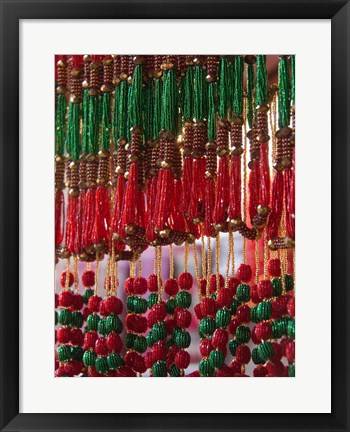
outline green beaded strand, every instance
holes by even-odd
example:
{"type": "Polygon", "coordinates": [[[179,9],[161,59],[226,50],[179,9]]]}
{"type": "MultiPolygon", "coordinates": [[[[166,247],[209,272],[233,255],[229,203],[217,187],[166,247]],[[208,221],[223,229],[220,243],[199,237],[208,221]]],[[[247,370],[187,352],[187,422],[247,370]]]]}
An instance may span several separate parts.
{"type": "Polygon", "coordinates": [[[233,114],[237,116],[241,116],[243,111],[243,76],[244,64],[242,56],[239,55],[235,57],[234,64],[234,85],[233,108],[233,114]]]}
{"type": "Polygon", "coordinates": [[[285,56],[280,59],[278,67],[278,124],[279,128],[281,128],[288,125],[290,121],[290,80],[288,68],[288,60],[285,56]]]}
{"type": "Polygon", "coordinates": [[[268,78],[266,64],[266,55],[257,55],[257,61],[256,84],[256,96],[255,105],[258,106],[262,104],[267,102],[268,98],[268,78]]]}
{"type": "Polygon", "coordinates": [[[101,146],[103,150],[109,150],[110,148],[110,143],[111,121],[111,97],[110,93],[104,93],[102,96],[102,107],[101,130],[101,146]]]}
{"type": "Polygon", "coordinates": [[[66,98],[65,94],[59,94],[57,99],[56,120],[56,130],[55,139],[56,137],[55,144],[55,150],[57,155],[64,155],[64,148],[66,129],[66,115],[67,107],[66,98]]]}

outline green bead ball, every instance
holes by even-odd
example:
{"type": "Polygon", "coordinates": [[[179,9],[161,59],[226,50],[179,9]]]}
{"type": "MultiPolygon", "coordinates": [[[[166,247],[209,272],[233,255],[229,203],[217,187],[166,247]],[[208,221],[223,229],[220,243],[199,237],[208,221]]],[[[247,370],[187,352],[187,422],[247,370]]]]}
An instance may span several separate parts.
{"type": "Polygon", "coordinates": [[[290,339],[293,340],[295,339],[295,321],[294,319],[290,319],[288,325],[287,330],[287,334],[290,339]]]}
{"type": "Polygon", "coordinates": [[[180,331],[182,332],[178,332],[175,339],[177,345],[181,348],[188,348],[190,345],[191,341],[191,337],[189,333],[190,332],[184,331],[180,331]]]}
{"type": "Polygon", "coordinates": [[[251,351],[252,359],[253,363],[257,365],[266,363],[260,358],[260,356],[258,350],[258,348],[253,348],[252,353],[251,351]]]}
{"type": "Polygon", "coordinates": [[[237,299],[233,299],[231,305],[230,309],[231,313],[231,315],[236,315],[237,308],[238,308],[240,304],[237,299]]]}
{"type": "Polygon", "coordinates": [[[286,334],[287,334],[288,330],[288,327],[290,319],[289,317],[281,317],[278,321],[278,327],[279,325],[281,335],[286,334]]]}
{"type": "Polygon", "coordinates": [[[109,368],[107,360],[107,358],[103,357],[97,357],[95,363],[95,367],[98,373],[99,372],[101,374],[105,374],[108,372],[109,368]]]}
{"type": "Polygon", "coordinates": [[[55,325],[57,325],[58,321],[58,313],[59,312],[55,311],[55,325]]]}
{"type": "Polygon", "coordinates": [[[288,376],[291,377],[295,377],[295,364],[291,364],[293,363],[289,364],[288,372],[288,376]]]}
{"type": "Polygon", "coordinates": [[[269,341],[265,341],[260,344],[257,349],[258,349],[258,353],[261,359],[265,362],[272,359],[274,355],[274,350],[272,345],[269,341]]]}
{"type": "Polygon", "coordinates": [[[216,328],[216,322],[213,318],[207,317],[206,317],[202,319],[199,324],[199,333],[201,337],[204,337],[211,336],[214,332],[216,328]]]}
{"type": "Polygon", "coordinates": [[[239,284],[237,288],[236,297],[239,302],[248,302],[250,299],[250,286],[246,284],[239,284]]]}
{"type": "Polygon", "coordinates": [[[229,310],[225,308],[221,308],[223,309],[219,309],[216,314],[216,323],[217,327],[222,328],[226,328],[230,322],[231,318],[231,314],[229,310]]]}
{"type": "Polygon", "coordinates": [[[292,275],[286,274],[285,277],[285,285],[286,291],[289,291],[294,289],[294,280],[292,275]]]}
{"type": "Polygon", "coordinates": [[[135,297],[133,296],[128,296],[126,300],[126,304],[127,310],[129,313],[133,313],[134,311],[134,301],[135,297]]]}
{"type": "Polygon", "coordinates": [[[281,295],[282,293],[283,288],[282,285],[282,279],[280,278],[272,278],[271,280],[273,288],[273,296],[275,296],[276,297],[281,295]]]}
{"type": "Polygon", "coordinates": [[[167,338],[166,345],[167,349],[168,349],[173,345],[176,343],[174,338],[172,337],[168,339],[167,338]]]}
{"type": "Polygon", "coordinates": [[[177,305],[176,299],[174,298],[169,298],[166,303],[166,310],[169,315],[173,315],[175,311],[175,309],[177,305]]]}
{"type": "Polygon", "coordinates": [[[113,314],[114,315],[109,315],[106,319],[106,328],[108,332],[109,333],[114,331],[115,332],[120,334],[121,333],[123,329],[123,325],[122,322],[118,316],[113,314]]]}
{"type": "Polygon", "coordinates": [[[87,304],[89,299],[93,294],[94,296],[94,290],[92,289],[86,289],[83,294],[83,300],[85,304],[87,304]]]}
{"type": "Polygon", "coordinates": [[[134,340],[135,342],[136,335],[132,333],[127,333],[125,337],[125,345],[127,349],[133,349],[134,345],[134,340]]]}
{"type": "Polygon", "coordinates": [[[71,349],[71,358],[75,360],[81,361],[83,357],[84,352],[82,347],[78,346],[72,346],[71,349]]]}
{"type": "Polygon", "coordinates": [[[273,339],[277,339],[281,338],[283,333],[278,321],[271,321],[270,324],[271,324],[272,332],[272,337],[273,339]]]}
{"type": "Polygon", "coordinates": [[[169,369],[169,373],[171,377],[179,377],[181,376],[181,372],[179,368],[178,368],[174,363],[170,365],[169,369]]]}
{"type": "Polygon", "coordinates": [[[83,362],[86,367],[94,366],[95,364],[96,359],[96,355],[94,351],[92,350],[88,350],[84,352],[83,357],[83,362]]]}
{"type": "Polygon", "coordinates": [[[158,361],[154,363],[152,367],[152,373],[153,377],[166,377],[167,375],[166,361],[158,361]]]}
{"type": "Polygon", "coordinates": [[[83,326],[84,321],[82,313],[77,311],[73,311],[75,312],[72,312],[71,323],[72,327],[75,327],[79,328],[83,326]]]}
{"type": "Polygon", "coordinates": [[[154,345],[155,341],[152,335],[152,330],[151,333],[150,331],[146,337],[146,340],[148,347],[152,347],[154,345]]]}
{"type": "Polygon", "coordinates": [[[220,368],[223,366],[225,358],[223,352],[219,350],[212,350],[209,355],[209,361],[212,367],[216,368],[220,368]]]}
{"type": "Polygon", "coordinates": [[[182,332],[182,329],[180,328],[181,327],[175,326],[172,331],[172,336],[174,339],[175,341],[177,334],[182,332]]]}
{"type": "Polygon", "coordinates": [[[140,353],[144,353],[147,349],[147,342],[145,337],[143,336],[136,336],[134,342],[134,350],[140,353]]]}
{"type": "Polygon", "coordinates": [[[104,318],[102,318],[98,323],[98,332],[103,335],[106,336],[109,332],[109,331],[106,319],[104,318]]]}
{"type": "Polygon", "coordinates": [[[166,327],[164,322],[158,322],[157,324],[156,322],[152,328],[152,335],[155,342],[166,338],[167,332],[166,327]]]}
{"type": "Polygon", "coordinates": [[[134,312],[139,314],[143,314],[146,312],[148,305],[146,300],[140,297],[135,297],[133,302],[134,312]]]}
{"type": "Polygon", "coordinates": [[[97,331],[98,329],[98,324],[100,320],[100,319],[99,315],[95,314],[92,314],[88,316],[87,321],[87,325],[88,331],[97,331]]]}
{"type": "Polygon", "coordinates": [[[232,341],[231,339],[229,343],[228,347],[229,345],[229,350],[232,356],[235,356],[236,354],[236,350],[239,345],[239,344],[236,340],[232,339],[232,341]]]}
{"type": "Polygon", "coordinates": [[[67,345],[62,345],[58,347],[57,352],[59,360],[63,362],[68,361],[71,359],[71,347],[67,345]]]}
{"type": "Polygon", "coordinates": [[[245,344],[249,342],[251,336],[251,332],[249,327],[247,326],[241,325],[237,327],[235,336],[236,338],[236,342],[239,344],[245,344]]]}
{"type": "Polygon", "coordinates": [[[176,299],[177,305],[181,308],[189,308],[191,304],[192,298],[191,294],[188,292],[184,290],[182,291],[181,291],[177,294],[176,299]]]}
{"type": "Polygon", "coordinates": [[[209,360],[210,359],[202,359],[199,364],[199,372],[202,377],[209,377],[213,375],[215,371],[214,367],[211,364],[209,360]]]}
{"type": "Polygon", "coordinates": [[[272,314],[272,309],[271,305],[269,301],[262,301],[257,307],[257,312],[258,316],[261,321],[270,319],[272,314]]]}
{"type": "Polygon", "coordinates": [[[63,309],[59,312],[58,317],[58,322],[62,325],[69,325],[71,322],[72,317],[72,313],[67,309],[63,309]]]}
{"type": "Polygon", "coordinates": [[[258,323],[260,321],[259,318],[257,306],[253,306],[255,307],[252,307],[250,311],[251,321],[254,323],[258,323]]]}
{"type": "Polygon", "coordinates": [[[149,295],[147,303],[148,303],[148,308],[151,309],[153,305],[156,305],[154,304],[158,303],[158,294],[154,293],[153,293],[149,295]]]}
{"type": "Polygon", "coordinates": [[[118,369],[118,368],[124,364],[124,361],[121,356],[117,353],[112,353],[108,355],[107,360],[108,365],[109,369],[114,370],[118,369]]]}

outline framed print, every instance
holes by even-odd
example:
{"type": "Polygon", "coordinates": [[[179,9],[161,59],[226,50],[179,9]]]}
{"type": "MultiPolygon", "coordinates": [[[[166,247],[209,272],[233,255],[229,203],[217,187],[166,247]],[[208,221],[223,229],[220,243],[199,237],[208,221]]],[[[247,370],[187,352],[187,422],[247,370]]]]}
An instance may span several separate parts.
{"type": "Polygon", "coordinates": [[[347,319],[348,199],[349,89],[349,5],[347,1],[299,2],[236,2],[223,2],[73,2],[1,2],[2,41],[1,52],[1,308],[2,312],[1,365],[1,430],[210,430],[348,430],[348,323],[347,319]]]}

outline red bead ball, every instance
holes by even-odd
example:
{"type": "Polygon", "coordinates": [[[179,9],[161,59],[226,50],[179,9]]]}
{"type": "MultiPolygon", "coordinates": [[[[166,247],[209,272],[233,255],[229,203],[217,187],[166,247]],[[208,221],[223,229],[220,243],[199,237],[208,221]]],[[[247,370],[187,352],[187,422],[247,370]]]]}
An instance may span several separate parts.
{"type": "Polygon", "coordinates": [[[289,316],[294,317],[295,315],[295,299],[294,297],[290,297],[287,303],[287,311],[289,316]]]}
{"type": "Polygon", "coordinates": [[[164,292],[171,297],[175,296],[178,292],[179,290],[179,286],[177,280],[173,278],[170,278],[166,280],[164,284],[164,292]]]}
{"type": "Polygon", "coordinates": [[[107,336],[106,340],[106,344],[109,352],[115,352],[120,353],[120,352],[122,348],[122,341],[120,335],[114,332],[112,332],[107,336]]]}
{"type": "Polygon", "coordinates": [[[69,290],[63,290],[59,295],[59,305],[66,308],[71,307],[73,303],[73,298],[74,294],[69,290]]]}
{"type": "Polygon", "coordinates": [[[91,311],[88,307],[86,307],[83,309],[83,313],[82,311],[84,321],[86,321],[89,315],[91,315],[92,312],[91,311]]]}
{"type": "Polygon", "coordinates": [[[167,351],[166,342],[167,341],[163,340],[155,343],[152,347],[152,354],[153,360],[154,362],[165,359],[167,355],[167,351]]]}
{"type": "Polygon", "coordinates": [[[270,302],[272,311],[271,316],[272,319],[277,319],[281,317],[282,315],[283,310],[283,306],[279,300],[278,298],[270,302]]]}
{"type": "Polygon", "coordinates": [[[255,284],[251,286],[250,293],[251,300],[254,304],[258,304],[260,302],[260,298],[258,292],[258,286],[255,284]]]}
{"type": "Polygon", "coordinates": [[[118,315],[122,313],[123,309],[123,305],[122,301],[118,298],[114,296],[110,296],[106,298],[104,302],[105,309],[108,314],[114,314],[118,315]]]}
{"type": "Polygon", "coordinates": [[[134,290],[134,293],[138,295],[142,295],[146,293],[147,291],[147,280],[143,277],[135,277],[133,286],[134,290]]]}
{"type": "Polygon", "coordinates": [[[214,348],[210,339],[208,338],[204,338],[206,339],[202,339],[199,346],[200,352],[203,358],[204,357],[208,357],[210,353],[214,348]]]}
{"type": "Polygon", "coordinates": [[[102,300],[101,296],[93,295],[89,298],[88,303],[88,308],[89,308],[91,312],[99,312],[99,309],[100,303],[102,300]]]}
{"type": "Polygon", "coordinates": [[[210,317],[214,317],[215,316],[217,311],[217,307],[216,303],[214,299],[208,297],[203,299],[202,300],[200,304],[201,304],[201,310],[203,317],[210,316],[210,317]]]}
{"type": "Polygon", "coordinates": [[[173,330],[176,325],[175,319],[173,318],[167,318],[165,321],[166,328],[167,332],[167,335],[171,335],[173,330]]]}
{"type": "Polygon", "coordinates": [[[230,322],[227,328],[228,332],[233,336],[235,335],[237,327],[241,324],[240,323],[236,317],[232,317],[230,322]]]}
{"type": "Polygon", "coordinates": [[[256,326],[254,332],[259,342],[264,341],[265,341],[271,338],[272,332],[272,328],[270,323],[268,322],[259,322],[256,326]]]}
{"type": "Polygon", "coordinates": [[[73,297],[73,300],[71,308],[74,311],[79,311],[83,308],[84,304],[84,302],[83,298],[80,294],[76,293],[75,293],[73,297]]]}
{"type": "Polygon", "coordinates": [[[55,308],[57,308],[59,304],[59,297],[57,293],[55,293],[55,308]]]}
{"type": "Polygon", "coordinates": [[[271,343],[273,347],[274,352],[274,356],[272,360],[274,362],[281,360],[282,356],[282,349],[279,343],[275,342],[271,342],[271,343]]]}
{"type": "Polygon", "coordinates": [[[147,325],[149,329],[151,329],[157,321],[156,315],[154,311],[151,310],[148,315],[147,318],[147,325]]]}
{"type": "Polygon", "coordinates": [[[200,291],[202,296],[206,296],[206,291],[207,283],[206,279],[200,279],[199,283],[200,285],[200,291]]]}
{"type": "Polygon", "coordinates": [[[235,361],[234,359],[230,364],[230,368],[232,369],[232,373],[235,374],[241,374],[242,367],[241,363],[238,362],[236,358],[235,361]]]}
{"type": "Polygon", "coordinates": [[[200,377],[200,375],[199,371],[195,370],[197,371],[194,371],[184,377],[200,377]]]}
{"type": "Polygon", "coordinates": [[[118,376],[123,377],[136,377],[136,374],[130,367],[126,366],[121,366],[118,370],[118,376]]]}
{"type": "Polygon", "coordinates": [[[55,371],[55,377],[60,377],[73,376],[71,371],[71,374],[69,374],[69,370],[67,370],[65,365],[60,367],[55,371]]]}
{"type": "Polygon", "coordinates": [[[274,362],[268,361],[265,366],[267,370],[267,371],[270,376],[279,377],[283,376],[284,370],[284,366],[282,362],[280,361],[272,361],[274,362]]]}
{"type": "MultiPolygon", "coordinates": [[[[212,274],[210,277],[209,284],[210,282],[210,289],[209,289],[211,294],[215,293],[217,290],[217,281],[216,274],[212,274]]],[[[225,282],[223,277],[220,273],[219,278],[219,289],[224,287],[225,282]]]]}
{"type": "Polygon", "coordinates": [[[238,280],[240,279],[234,277],[230,277],[228,281],[228,287],[231,291],[232,292],[232,296],[235,296],[236,294],[238,285],[241,284],[241,280],[238,280]]]}
{"type": "Polygon", "coordinates": [[[131,295],[134,294],[134,278],[130,277],[125,280],[124,285],[125,291],[127,295],[131,295]]]}
{"type": "MultiPolygon", "coordinates": [[[[66,274],[67,274],[65,270],[61,275],[60,281],[62,288],[65,288],[66,286],[66,281],[67,277],[66,274]]],[[[70,287],[73,285],[74,281],[74,277],[73,273],[70,272],[69,274],[69,278],[68,285],[70,287]]]]}
{"type": "Polygon", "coordinates": [[[192,320],[192,316],[189,310],[185,309],[182,309],[178,308],[175,313],[175,319],[177,327],[186,328],[190,326],[192,320]]]}
{"type": "Polygon", "coordinates": [[[281,263],[279,259],[278,258],[276,259],[270,259],[268,263],[268,273],[269,273],[271,277],[280,277],[281,275],[281,263]]]}
{"type": "Polygon", "coordinates": [[[72,328],[71,330],[70,337],[70,341],[72,345],[76,345],[81,346],[84,344],[84,335],[81,329],[77,328],[72,328]]]}
{"type": "Polygon", "coordinates": [[[89,288],[93,287],[95,283],[95,272],[92,270],[85,270],[82,276],[82,283],[84,287],[89,288]]]}
{"type": "Polygon", "coordinates": [[[99,315],[103,317],[104,317],[108,316],[108,312],[106,310],[105,306],[105,302],[106,301],[102,300],[99,305],[99,315]]]}
{"type": "Polygon", "coordinates": [[[217,299],[217,303],[220,309],[221,308],[226,307],[230,307],[232,302],[232,291],[229,289],[223,288],[218,292],[217,299]]]}
{"type": "Polygon", "coordinates": [[[82,372],[83,365],[81,361],[75,360],[71,360],[69,363],[69,365],[73,373],[73,375],[77,376],[78,375],[82,372]]]}
{"type": "Polygon", "coordinates": [[[175,356],[174,362],[176,366],[180,369],[185,369],[189,366],[190,362],[190,355],[187,351],[183,350],[180,350],[175,356]]]}
{"type": "Polygon", "coordinates": [[[196,304],[194,308],[194,312],[196,316],[197,319],[200,320],[203,318],[202,312],[201,309],[201,304],[199,303],[197,304],[196,304]]]}
{"type": "Polygon", "coordinates": [[[295,342],[293,341],[291,341],[287,343],[285,347],[285,354],[289,362],[294,362],[295,358],[295,342]]]}
{"type": "Polygon", "coordinates": [[[153,274],[151,274],[148,278],[147,284],[148,286],[148,290],[151,292],[157,292],[158,290],[158,282],[157,275],[153,274]]]}
{"type": "Polygon", "coordinates": [[[241,344],[243,345],[239,345],[236,350],[236,359],[238,363],[243,364],[248,364],[250,361],[251,357],[251,353],[249,348],[247,345],[241,344]]]}
{"type": "Polygon", "coordinates": [[[178,277],[178,283],[181,289],[184,290],[189,290],[192,288],[193,282],[193,276],[188,272],[182,272],[178,277]]]}
{"type": "Polygon", "coordinates": [[[106,343],[106,339],[104,337],[100,337],[96,340],[95,347],[95,353],[98,355],[106,356],[108,353],[108,348],[106,343]]]}
{"type": "Polygon", "coordinates": [[[57,339],[59,343],[64,344],[68,343],[70,341],[70,337],[71,329],[67,327],[62,327],[57,330],[57,339]]]}
{"type": "Polygon", "coordinates": [[[153,366],[154,362],[152,352],[150,351],[146,353],[144,358],[145,360],[145,367],[146,365],[147,369],[149,369],[153,366]]]}
{"type": "Polygon", "coordinates": [[[256,377],[264,377],[266,376],[268,372],[266,368],[262,365],[258,365],[258,366],[254,368],[253,372],[253,376],[256,377]]]}
{"type": "Polygon", "coordinates": [[[163,301],[162,303],[158,303],[154,305],[153,305],[151,310],[154,314],[156,319],[156,321],[163,321],[167,315],[165,303],[163,301]]]}
{"type": "Polygon", "coordinates": [[[95,347],[95,344],[98,338],[98,335],[96,331],[88,331],[84,336],[84,343],[83,347],[85,351],[87,350],[95,347]]]}
{"type": "Polygon", "coordinates": [[[134,351],[128,351],[125,357],[125,361],[126,365],[133,369],[135,371],[139,373],[144,373],[147,369],[146,367],[144,358],[138,353],[134,351]]]}
{"type": "Polygon", "coordinates": [[[258,293],[260,300],[262,300],[270,298],[273,296],[273,286],[270,280],[261,280],[258,284],[258,293]]]}
{"type": "Polygon", "coordinates": [[[242,282],[246,282],[245,283],[250,281],[252,277],[252,270],[250,265],[244,264],[243,263],[239,265],[237,272],[237,276],[242,282]]]}
{"type": "Polygon", "coordinates": [[[251,334],[251,339],[254,344],[257,345],[261,342],[259,338],[256,335],[256,326],[252,329],[251,334]]]}
{"type": "Polygon", "coordinates": [[[216,370],[215,375],[217,377],[233,377],[234,375],[233,370],[228,366],[224,364],[221,368],[216,370]]]}
{"type": "Polygon", "coordinates": [[[237,320],[242,324],[243,323],[249,323],[251,319],[250,318],[250,307],[246,304],[245,304],[238,307],[236,313],[237,320]]]}
{"type": "Polygon", "coordinates": [[[147,329],[147,319],[143,316],[132,314],[128,314],[126,317],[125,323],[126,325],[126,329],[135,333],[144,333],[147,329]]]}
{"type": "Polygon", "coordinates": [[[290,298],[290,296],[288,295],[280,295],[276,300],[280,303],[282,311],[282,315],[283,315],[287,314],[287,305],[290,298]]]}
{"type": "Polygon", "coordinates": [[[228,341],[228,333],[226,330],[220,329],[216,329],[213,334],[212,336],[212,340],[211,342],[213,347],[222,351],[225,349],[228,341]]]}

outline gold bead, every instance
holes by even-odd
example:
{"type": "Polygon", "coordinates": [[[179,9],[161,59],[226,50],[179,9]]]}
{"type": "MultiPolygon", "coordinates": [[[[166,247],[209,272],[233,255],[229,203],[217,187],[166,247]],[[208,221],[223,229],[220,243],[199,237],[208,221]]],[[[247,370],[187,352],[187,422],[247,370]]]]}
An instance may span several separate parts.
{"type": "Polygon", "coordinates": [[[168,228],[166,228],[164,229],[159,232],[159,236],[162,238],[166,238],[168,237],[170,233],[170,229],[168,228]]]}

